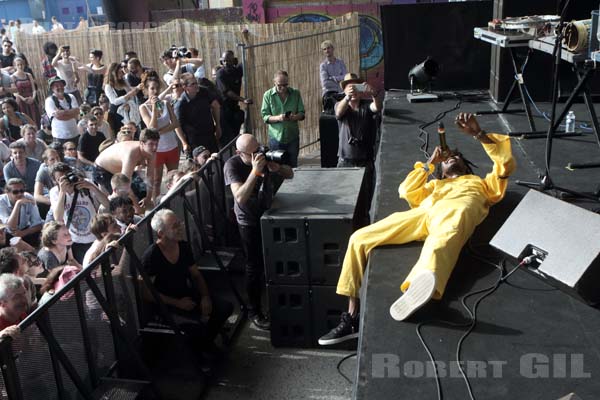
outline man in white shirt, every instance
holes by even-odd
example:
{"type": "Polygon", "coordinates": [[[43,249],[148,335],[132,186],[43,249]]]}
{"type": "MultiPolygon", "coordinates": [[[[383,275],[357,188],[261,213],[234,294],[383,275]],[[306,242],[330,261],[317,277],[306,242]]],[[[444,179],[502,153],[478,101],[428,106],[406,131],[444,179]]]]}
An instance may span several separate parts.
{"type": "Polygon", "coordinates": [[[6,225],[9,234],[13,237],[20,237],[29,244],[35,247],[39,246],[40,234],[43,223],[33,197],[31,194],[25,192],[25,183],[20,178],[11,178],[6,185],[6,193],[0,196],[0,222],[6,225]]]}
{"type": "Polygon", "coordinates": [[[51,19],[52,25],[51,31],[54,32],[60,32],[65,30],[64,26],[59,22],[55,16],[54,15],[51,19]]]}
{"type": "Polygon", "coordinates": [[[33,34],[41,34],[46,32],[46,30],[40,25],[39,24],[37,20],[33,20],[32,33],[33,34]]]}
{"type": "Polygon", "coordinates": [[[197,68],[201,67],[203,64],[203,58],[179,58],[176,50],[172,48],[163,53],[161,60],[164,66],[168,68],[168,71],[163,75],[163,79],[168,87],[170,85],[172,80],[178,78],[181,74],[186,73],[194,74],[197,68]]]}
{"type": "Polygon", "coordinates": [[[72,168],[65,163],[59,162],[51,167],[51,175],[58,184],[51,189],[49,194],[52,212],[55,220],[67,224],[73,241],[72,249],[74,258],[81,264],[86,252],[94,241],[95,237],[91,231],[92,218],[97,214],[97,203],[109,208],[109,203],[107,197],[97,186],[79,176],[74,177],[72,168]],[[78,195],[76,203],[71,213],[71,207],[77,190],[78,195]]]}
{"type": "Polygon", "coordinates": [[[45,101],[45,110],[47,114],[51,119],[51,124],[52,136],[63,144],[69,141],[78,143],[79,135],[77,128],[77,118],[79,115],[79,104],[73,95],[65,93],[65,88],[66,82],[60,78],[57,77],[50,79],[49,84],[52,94],[45,101]]]}
{"type": "Polygon", "coordinates": [[[52,66],[56,69],[58,77],[62,78],[65,82],[65,93],[74,95],[80,105],[83,102],[81,94],[77,86],[80,80],[76,65],[80,63],[76,58],[71,56],[69,45],[62,45],[52,61],[52,66]]]}

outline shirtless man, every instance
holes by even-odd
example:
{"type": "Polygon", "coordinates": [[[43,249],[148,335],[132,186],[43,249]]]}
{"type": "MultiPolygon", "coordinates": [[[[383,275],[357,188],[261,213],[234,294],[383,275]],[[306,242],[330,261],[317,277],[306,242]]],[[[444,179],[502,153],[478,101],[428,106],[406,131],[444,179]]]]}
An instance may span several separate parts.
{"type": "Polygon", "coordinates": [[[154,176],[155,160],[160,135],[157,130],[150,129],[146,129],[141,132],[139,141],[127,141],[116,143],[112,145],[99,154],[95,162],[96,170],[94,176],[94,181],[102,187],[107,193],[111,193],[112,190],[110,182],[113,174],[120,173],[126,175],[129,179],[133,179],[134,171],[136,166],[146,166],[146,191],[148,195],[142,201],[147,206],[151,206],[155,200],[151,196],[152,188],[161,183],[151,180],[154,176]]]}

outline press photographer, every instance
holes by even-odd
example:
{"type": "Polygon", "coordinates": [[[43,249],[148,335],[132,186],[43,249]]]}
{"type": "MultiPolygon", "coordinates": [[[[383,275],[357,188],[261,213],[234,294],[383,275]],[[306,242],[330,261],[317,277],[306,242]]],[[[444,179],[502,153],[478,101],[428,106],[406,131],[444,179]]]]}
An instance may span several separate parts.
{"type": "Polygon", "coordinates": [[[377,126],[376,115],[382,110],[382,103],[377,92],[354,73],[347,73],[340,85],[346,96],[335,104],[335,116],[338,121],[339,131],[338,160],[337,167],[365,167],[365,175],[362,190],[366,196],[361,201],[361,206],[369,210],[373,189],[374,162],[375,154],[374,148],[377,134],[377,126]]]}
{"type": "Polygon", "coordinates": [[[293,170],[289,165],[277,163],[285,159],[285,154],[270,152],[261,147],[255,137],[249,134],[242,134],[236,141],[237,155],[229,159],[224,166],[225,184],[230,185],[234,198],[234,208],[242,243],[246,258],[246,287],[248,299],[248,316],[257,328],[265,330],[270,329],[270,322],[261,311],[261,304],[263,264],[260,219],[264,211],[270,208],[277,183],[293,177],[293,170]]]}
{"type": "Polygon", "coordinates": [[[164,66],[168,68],[168,71],[163,75],[163,79],[168,87],[170,85],[172,80],[179,77],[182,73],[189,73],[194,74],[198,68],[202,66],[204,62],[202,58],[192,58],[192,53],[185,47],[173,45],[170,48],[164,51],[161,60],[164,66]]]}
{"type": "Polygon", "coordinates": [[[60,162],[52,166],[51,173],[53,178],[59,184],[51,189],[49,194],[52,212],[56,221],[64,222],[68,228],[73,241],[72,249],[74,258],[82,264],[85,253],[94,241],[95,237],[91,231],[91,221],[97,212],[97,208],[101,203],[104,207],[109,208],[109,202],[107,196],[95,185],[76,172],[67,164],[60,162]]]}

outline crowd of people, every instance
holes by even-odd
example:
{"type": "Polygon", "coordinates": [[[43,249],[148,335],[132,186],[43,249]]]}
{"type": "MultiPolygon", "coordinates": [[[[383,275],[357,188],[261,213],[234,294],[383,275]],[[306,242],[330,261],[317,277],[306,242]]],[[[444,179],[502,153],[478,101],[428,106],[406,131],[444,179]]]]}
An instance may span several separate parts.
{"type": "MultiPolygon", "coordinates": [[[[245,114],[237,103],[252,104],[251,100],[240,97],[242,70],[232,52],[224,53],[220,67],[213,70],[212,80],[205,77],[203,62],[194,48],[182,55],[181,49],[167,49],[160,59],[167,71],[163,76],[144,65],[133,51],[126,52],[121,62],[103,63],[103,50],[90,49],[86,62],[72,54],[69,44],[45,43],[41,68],[49,90],[42,105],[37,102],[40,91],[25,55],[20,52],[9,35],[4,35],[0,58],[0,160],[2,193],[0,197],[0,274],[11,276],[5,281],[0,279],[0,335],[18,335],[17,324],[38,305],[43,303],[110,246],[117,246],[115,241],[172,191],[182,177],[197,171],[223,146],[238,135],[245,114]],[[236,116],[235,123],[223,120],[233,112],[236,116]],[[81,86],[81,74],[87,74],[87,85],[81,86]],[[19,295],[24,289],[26,302],[19,295]]],[[[158,239],[144,254],[143,263],[161,294],[162,300],[175,312],[195,315],[206,326],[204,342],[210,343],[233,309],[230,303],[211,296],[194,260],[190,245],[182,241],[181,221],[169,209],[164,209],[151,220],[158,239]],[[157,259],[166,260],[164,270],[158,267],[157,259]]]]}
{"type": "MultiPolygon", "coordinates": [[[[104,63],[102,49],[90,49],[86,63],[72,53],[69,44],[45,43],[41,68],[49,89],[43,104],[36,103],[40,91],[27,60],[8,36],[2,39],[0,101],[2,113],[0,124],[0,165],[3,173],[0,182],[5,191],[0,197],[0,335],[18,335],[17,325],[36,305],[44,303],[107,248],[117,246],[116,240],[139,221],[142,216],[178,187],[176,182],[198,170],[226,144],[236,138],[236,152],[217,173],[232,193],[232,208],[246,260],[245,276],[249,318],[258,329],[271,329],[268,314],[263,310],[261,296],[264,289],[260,216],[270,206],[275,192],[283,180],[292,178],[300,150],[300,124],[306,117],[301,91],[290,86],[287,71],[274,71],[273,86],[264,92],[260,112],[268,129],[269,149],[286,151],[288,163],[267,161],[264,148],[252,134],[239,134],[246,115],[244,111],[254,100],[241,95],[243,69],[232,50],[224,52],[209,78],[205,76],[204,62],[196,49],[170,47],[159,57],[166,71],[163,75],[143,64],[134,51],[128,51],[120,62],[104,63]],[[81,84],[81,74],[87,75],[85,88],[81,84]]],[[[160,299],[176,314],[195,317],[205,325],[204,342],[210,343],[232,311],[232,304],[212,295],[197,267],[190,244],[183,241],[182,221],[166,207],[154,215],[151,224],[158,241],[147,249],[141,261],[160,294],[160,299]]],[[[382,108],[379,94],[355,74],[348,73],[343,62],[334,56],[333,44],[327,40],[320,45],[326,56],[320,69],[324,110],[335,114],[340,126],[339,166],[366,166],[372,170],[376,129],[374,117],[382,108]]],[[[150,304],[157,300],[147,290],[144,297],[150,304]]]]}

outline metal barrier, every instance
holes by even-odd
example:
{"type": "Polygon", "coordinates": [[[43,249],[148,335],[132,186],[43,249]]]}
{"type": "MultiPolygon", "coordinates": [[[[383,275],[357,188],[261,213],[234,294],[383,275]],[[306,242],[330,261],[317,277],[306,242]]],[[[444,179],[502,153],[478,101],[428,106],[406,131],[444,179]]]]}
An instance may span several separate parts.
{"type": "Polygon", "coordinates": [[[2,370],[0,381],[0,398],[14,400],[42,399],[46,400],[80,398],[86,399],[111,398],[107,394],[117,386],[130,395],[118,398],[135,398],[144,386],[149,393],[158,393],[152,382],[151,373],[137,347],[140,331],[145,323],[140,283],[148,287],[160,312],[162,320],[178,337],[185,335],[160,297],[142,266],[140,260],[146,248],[155,241],[150,222],[155,213],[162,208],[171,208],[184,221],[187,239],[193,249],[196,261],[204,253],[210,254],[223,274],[238,302],[241,311],[231,330],[231,336],[236,334],[245,316],[246,307],[229,274],[228,268],[222,261],[216,245],[224,242],[216,232],[218,223],[228,221],[222,172],[224,157],[232,154],[234,140],[221,151],[217,160],[209,160],[194,176],[182,179],[175,190],[137,224],[137,231],[128,231],[118,241],[121,249],[110,248],[104,252],[52,296],[50,300],[29,314],[19,325],[22,334],[16,339],[9,338],[0,339],[0,363],[2,370]],[[202,210],[207,201],[211,201],[205,216],[211,219],[213,238],[209,237],[202,210]],[[115,374],[118,380],[109,379],[115,374]],[[206,199],[200,199],[204,191],[206,199]]]}

